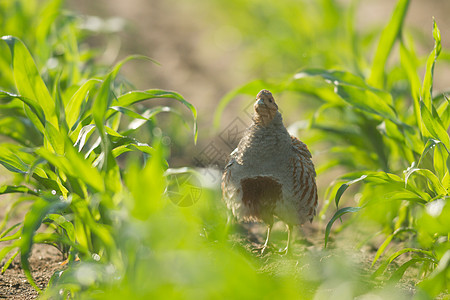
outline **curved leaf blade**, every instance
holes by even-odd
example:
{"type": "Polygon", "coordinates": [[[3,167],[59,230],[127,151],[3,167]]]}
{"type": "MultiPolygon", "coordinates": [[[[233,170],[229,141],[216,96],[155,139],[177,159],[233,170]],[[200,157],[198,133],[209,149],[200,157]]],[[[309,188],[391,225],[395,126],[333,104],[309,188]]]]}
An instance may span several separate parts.
{"type": "MultiPolygon", "coordinates": [[[[180,102],[186,106],[191,112],[193,116],[194,122],[194,140],[196,143],[198,134],[197,123],[197,111],[191,103],[184,99],[184,97],[178,93],[170,91],[163,90],[157,89],[152,89],[144,91],[133,91],[120,96],[117,100],[117,106],[126,107],[139,102],[146,100],[157,98],[165,98],[174,99],[180,102]]],[[[116,111],[112,111],[108,113],[107,118],[111,117],[116,111]]]]}
{"type": "Polygon", "coordinates": [[[421,96],[422,100],[425,104],[428,109],[431,109],[432,103],[432,99],[433,77],[435,64],[438,57],[441,51],[442,46],[441,45],[441,41],[440,32],[438,28],[435,20],[433,18],[433,37],[435,41],[434,49],[433,49],[428,58],[427,61],[426,69],[422,87],[422,92],[421,96]]]}
{"type": "Polygon", "coordinates": [[[331,228],[335,221],[343,215],[347,213],[359,212],[358,211],[363,207],[346,207],[340,209],[336,212],[328,223],[326,227],[325,234],[325,242],[324,246],[326,249],[328,241],[331,228]]]}
{"type": "Polygon", "coordinates": [[[17,89],[21,96],[32,100],[39,104],[43,111],[47,121],[51,123],[54,127],[58,128],[58,119],[55,110],[55,104],[44,82],[39,73],[33,58],[23,42],[18,38],[11,36],[4,36],[0,39],[8,44],[11,53],[13,64],[13,73],[17,89]]]}

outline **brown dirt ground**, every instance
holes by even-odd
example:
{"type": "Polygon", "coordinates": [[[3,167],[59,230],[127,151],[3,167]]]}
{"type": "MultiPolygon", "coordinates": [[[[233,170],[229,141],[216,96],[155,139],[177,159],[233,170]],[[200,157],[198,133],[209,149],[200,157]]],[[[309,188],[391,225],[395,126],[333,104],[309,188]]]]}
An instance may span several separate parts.
{"type": "MultiPolygon", "coordinates": [[[[35,281],[39,288],[44,289],[48,285],[49,280],[56,270],[62,268],[61,264],[62,256],[58,250],[52,246],[46,245],[37,245],[33,248],[30,260],[30,264],[32,268],[32,273],[35,281]]],[[[20,261],[17,256],[14,261],[0,278],[0,299],[34,299],[38,297],[38,293],[30,284],[26,278],[21,267],[20,261]]]]}

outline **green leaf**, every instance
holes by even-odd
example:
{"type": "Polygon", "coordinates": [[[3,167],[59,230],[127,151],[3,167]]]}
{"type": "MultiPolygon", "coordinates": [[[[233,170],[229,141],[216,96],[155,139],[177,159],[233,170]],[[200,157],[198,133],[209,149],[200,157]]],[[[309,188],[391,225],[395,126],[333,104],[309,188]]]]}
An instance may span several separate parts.
{"type": "Polygon", "coordinates": [[[18,99],[22,101],[24,104],[28,106],[30,110],[34,113],[39,120],[41,125],[45,125],[45,118],[44,113],[40,105],[34,100],[18,95],[10,93],[3,91],[0,90],[0,98],[18,99]]]}
{"type": "MultiPolygon", "coordinates": [[[[126,107],[141,101],[157,98],[167,98],[174,99],[184,104],[192,113],[194,121],[194,140],[196,143],[198,134],[197,129],[197,112],[194,106],[186,100],[179,94],[175,92],[168,91],[156,89],[151,89],[144,91],[133,91],[120,96],[117,100],[118,105],[116,106],[126,107]]],[[[108,118],[114,113],[112,112],[108,114],[108,118]]]]}
{"type": "Polygon", "coordinates": [[[41,132],[39,132],[33,124],[29,122],[29,119],[22,117],[8,116],[0,119],[0,134],[7,136],[21,144],[26,147],[30,147],[38,145],[42,145],[42,137],[41,132]]]}
{"type": "Polygon", "coordinates": [[[403,24],[409,4],[410,0],[399,0],[396,6],[393,14],[388,24],[384,29],[380,38],[372,65],[371,72],[368,83],[373,86],[381,89],[384,87],[385,71],[386,63],[396,40],[400,37],[403,24]]]}
{"type": "Polygon", "coordinates": [[[331,228],[335,221],[343,215],[347,213],[359,212],[358,211],[362,208],[360,207],[347,207],[339,209],[337,212],[336,212],[328,223],[326,227],[325,234],[325,244],[324,246],[326,249],[328,241],[331,228]]]}
{"type": "Polygon", "coordinates": [[[81,152],[81,151],[84,146],[86,142],[86,141],[92,133],[95,128],[95,126],[94,124],[91,124],[84,126],[80,131],[76,141],[73,146],[77,146],[78,144],[78,151],[81,152]]]}
{"type": "Polygon", "coordinates": [[[14,151],[12,150],[18,150],[18,147],[11,147],[8,145],[4,144],[0,144],[0,164],[1,164],[7,169],[12,172],[20,173],[25,174],[27,173],[29,167],[28,166],[19,156],[20,152],[14,151]]]}
{"type": "Polygon", "coordinates": [[[39,104],[43,111],[46,119],[49,122],[56,128],[58,128],[58,119],[55,110],[55,104],[47,88],[38,71],[35,63],[27,48],[20,39],[12,36],[3,36],[1,39],[7,43],[11,53],[13,64],[13,71],[17,89],[21,96],[32,100],[39,104]]]}
{"type": "Polygon", "coordinates": [[[397,124],[402,124],[398,119],[395,111],[392,106],[393,101],[391,95],[383,91],[374,88],[365,83],[363,79],[348,72],[340,71],[333,71],[318,69],[306,69],[294,75],[297,80],[311,76],[319,76],[335,87],[335,92],[344,100],[349,104],[354,107],[362,110],[382,117],[388,119],[397,124]]]}
{"type": "Polygon", "coordinates": [[[66,120],[66,117],[63,98],[61,94],[60,79],[61,81],[61,74],[59,74],[55,80],[54,82],[53,91],[52,95],[55,103],[55,111],[58,121],[58,128],[60,129],[56,130],[67,133],[68,132],[68,128],[66,120]]]}
{"type": "Polygon", "coordinates": [[[128,124],[128,128],[125,130],[121,132],[121,134],[127,136],[131,134],[138,129],[149,120],[156,116],[158,114],[164,112],[169,112],[174,114],[180,118],[180,119],[183,123],[188,128],[188,124],[185,119],[180,112],[176,110],[171,107],[165,106],[158,106],[153,108],[152,108],[145,111],[141,114],[139,118],[136,117],[135,119],[128,124]]]}
{"type": "Polygon", "coordinates": [[[163,150],[160,144],[154,145],[154,150],[153,154],[146,164],[142,169],[136,161],[131,164],[129,169],[124,178],[127,187],[133,197],[128,203],[131,214],[135,217],[141,220],[146,220],[153,214],[161,210],[164,206],[161,198],[166,188],[166,183],[163,175],[166,168],[163,156],[163,150]]]}
{"type": "Polygon", "coordinates": [[[4,185],[5,186],[0,186],[0,194],[17,193],[25,193],[34,195],[38,195],[38,193],[34,190],[22,185],[18,186],[4,185]]]}
{"type": "Polygon", "coordinates": [[[17,256],[20,252],[18,249],[4,264],[1,270],[1,272],[2,276],[9,267],[13,261],[17,256]]]}
{"type": "Polygon", "coordinates": [[[434,261],[428,258],[412,258],[406,262],[396,269],[394,273],[391,276],[389,280],[390,283],[397,282],[401,279],[408,268],[418,263],[423,262],[433,263],[434,265],[434,261]]]}
{"type": "Polygon", "coordinates": [[[362,175],[361,177],[353,180],[346,183],[342,184],[336,193],[335,200],[336,207],[338,207],[340,199],[343,194],[349,186],[360,181],[364,180],[367,176],[368,175],[362,175]]]}
{"type": "Polygon", "coordinates": [[[120,177],[118,167],[116,162],[112,156],[112,148],[109,140],[106,135],[105,122],[107,118],[107,112],[111,104],[113,97],[113,83],[119,71],[123,64],[132,59],[139,58],[143,58],[143,56],[130,56],[116,64],[113,69],[106,77],[99,89],[99,91],[93,103],[93,119],[101,139],[102,153],[98,160],[100,166],[102,170],[107,176],[105,177],[107,186],[114,187],[118,187],[118,181],[120,177]]]}
{"type": "Polygon", "coordinates": [[[36,150],[36,153],[41,156],[50,163],[56,167],[61,169],[64,173],[82,181],[87,185],[91,186],[95,191],[102,192],[104,191],[105,187],[104,188],[103,178],[100,174],[96,168],[95,168],[78,153],[70,142],[66,140],[65,149],[65,156],[58,156],[44,148],[40,148],[36,150]]]}
{"type": "Polygon", "coordinates": [[[0,241],[6,241],[11,240],[20,239],[21,234],[22,232],[22,228],[19,228],[16,232],[11,235],[7,236],[9,233],[13,231],[17,228],[22,225],[22,222],[19,222],[10,227],[6,230],[0,235],[0,241]]]}
{"type": "Polygon", "coordinates": [[[439,294],[444,294],[443,291],[448,291],[448,283],[450,264],[450,250],[447,250],[431,274],[421,282],[417,285],[424,290],[432,297],[436,299],[439,294]]]}
{"type": "Polygon", "coordinates": [[[137,144],[129,143],[131,144],[122,145],[117,147],[113,149],[113,157],[117,157],[126,152],[133,151],[139,151],[146,154],[153,155],[155,150],[150,146],[145,144],[137,144]]]}
{"type": "MultiPolygon", "coordinates": [[[[428,193],[421,192],[408,190],[409,189],[397,189],[397,190],[385,194],[384,197],[386,200],[395,201],[393,200],[408,201],[418,203],[423,205],[427,203],[431,200],[431,198],[428,193]]],[[[407,187],[410,188],[410,186],[407,187]]]]}
{"type": "Polygon", "coordinates": [[[75,233],[73,224],[64,217],[63,215],[59,214],[49,214],[44,221],[45,222],[50,221],[65,230],[65,232],[69,240],[74,243],[75,241],[75,233]]]}
{"type": "Polygon", "coordinates": [[[410,232],[414,233],[418,232],[414,229],[412,228],[399,228],[387,237],[386,239],[378,249],[374,258],[371,266],[373,267],[379,258],[383,253],[386,248],[395,237],[399,234],[403,232],[410,232]]]}
{"type": "Polygon", "coordinates": [[[75,249],[76,249],[76,251],[81,253],[85,255],[89,253],[88,252],[87,249],[81,247],[76,243],[67,238],[66,236],[58,234],[52,233],[36,233],[33,238],[33,242],[37,244],[39,243],[52,244],[57,243],[61,244],[66,245],[75,249]]]}
{"type": "Polygon", "coordinates": [[[94,79],[89,79],[75,92],[67,104],[65,109],[66,111],[66,115],[67,123],[69,128],[73,128],[80,115],[83,101],[87,99],[90,93],[94,88],[102,80],[94,79]]]}
{"type": "Polygon", "coordinates": [[[416,124],[420,128],[422,122],[420,115],[420,94],[421,86],[420,79],[417,73],[417,66],[416,64],[417,58],[407,49],[405,44],[401,40],[400,47],[400,54],[401,64],[406,73],[407,77],[408,77],[409,83],[411,89],[411,93],[413,100],[413,104],[416,124]]]}
{"type": "Polygon", "coordinates": [[[88,205],[87,199],[82,199],[75,195],[73,196],[71,207],[74,212],[74,226],[76,239],[78,244],[80,245],[82,249],[89,249],[93,252],[92,245],[92,241],[95,237],[94,238],[94,234],[98,237],[104,246],[105,251],[111,251],[118,248],[115,244],[113,236],[108,226],[99,222],[96,222],[92,215],[91,209],[88,205]]]}
{"type": "Polygon", "coordinates": [[[41,225],[43,220],[48,213],[62,210],[68,206],[68,202],[60,201],[58,196],[53,197],[39,198],[33,203],[31,208],[25,217],[22,231],[20,247],[22,268],[29,282],[37,291],[41,292],[41,291],[34,281],[28,259],[32,248],[34,235],[41,225]]]}
{"type": "Polygon", "coordinates": [[[47,122],[46,121],[45,128],[44,141],[47,140],[51,146],[53,151],[57,154],[62,155],[64,154],[64,137],[51,123],[47,122]]]}
{"type": "Polygon", "coordinates": [[[130,117],[134,119],[139,119],[148,120],[148,118],[146,118],[130,109],[126,108],[127,107],[116,106],[112,106],[111,109],[115,110],[130,117]]]}
{"type": "Polygon", "coordinates": [[[447,161],[449,159],[449,155],[445,149],[442,144],[438,144],[434,149],[433,160],[433,164],[436,175],[439,178],[440,182],[443,178],[446,172],[448,172],[447,161]]]}
{"type": "Polygon", "coordinates": [[[434,263],[438,263],[437,262],[431,251],[423,250],[424,249],[410,248],[405,248],[398,251],[393,254],[384,262],[383,262],[373,274],[372,276],[375,277],[381,275],[392,261],[402,254],[411,252],[423,255],[427,258],[431,259],[434,263]]]}
{"type": "Polygon", "coordinates": [[[125,137],[123,136],[109,127],[107,126],[105,126],[106,133],[111,136],[121,138],[125,137]]]}
{"type": "Polygon", "coordinates": [[[432,105],[431,101],[432,97],[433,79],[434,68],[437,59],[441,51],[441,41],[440,32],[438,28],[434,19],[433,20],[433,37],[435,41],[434,49],[433,49],[428,58],[422,88],[422,100],[427,108],[431,110],[432,105]]]}
{"type": "Polygon", "coordinates": [[[429,139],[425,145],[420,158],[417,164],[418,167],[421,166],[422,162],[430,151],[431,150],[433,150],[438,144],[442,144],[439,140],[431,139],[429,139]]]}
{"type": "Polygon", "coordinates": [[[439,117],[433,116],[430,111],[424,103],[425,102],[421,102],[420,105],[421,117],[426,128],[433,138],[438,140],[443,143],[446,148],[447,152],[450,153],[450,139],[446,129],[444,129],[440,120],[439,117]]]}
{"type": "Polygon", "coordinates": [[[405,175],[405,183],[409,183],[408,182],[409,179],[412,174],[416,173],[424,177],[428,181],[429,185],[435,194],[440,195],[447,195],[447,192],[445,188],[439,179],[434,173],[427,169],[412,168],[411,167],[405,175]]]}
{"type": "Polygon", "coordinates": [[[115,80],[111,77],[114,72],[110,72],[106,78],[103,82],[95,99],[93,105],[93,116],[94,122],[101,139],[102,151],[102,159],[100,162],[100,166],[102,170],[106,171],[111,168],[114,166],[108,166],[108,160],[107,158],[111,150],[111,146],[109,141],[106,135],[105,124],[105,120],[106,112],[110,104],[112,96],[112,81],[115,80]]]}
{"type": "Polygon", "coordinates": [[[445,94],[443,98],[446,100],[440,105],[440,106],[437,111],[442,122],[444,128],[446,128],[450,127],[450,100],[445,94]]]}
{"type": "MultiPolygon", "coordinates": [[[[0,261],[2,261],[10,252],[19,247],[20,240],[17,240],[12,243],[13,244],[3,246],[0,250],[0,261]]],[[[4,272],[2,268],[2,273],[4,272]]]]}

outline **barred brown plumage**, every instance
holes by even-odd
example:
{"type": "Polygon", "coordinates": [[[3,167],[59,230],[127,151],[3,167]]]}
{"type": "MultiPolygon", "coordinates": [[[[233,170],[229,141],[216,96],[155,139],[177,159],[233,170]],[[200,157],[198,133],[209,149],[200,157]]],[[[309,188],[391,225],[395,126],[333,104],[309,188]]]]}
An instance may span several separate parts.
{"type": "Polygon", "coordinates": [[[266,249],[273,223],[274,215],[288,225],[288,239],[285,251],[288,252],[291,232],[294,225],[301,225],[307,221],[312,222],[318,206],[318,198],[315,178],[316,174],[311,154],[306,145],[295,137],[290,135],[283,124],[281,115],[271,93],[267,90],[263,90],[258,93],[254,107],[253,121],[240,141],[237,148],[231,153],[229,162],[225,168],[222,179],[222,189],[224,201],[237,219],[241,221],[264,221],[268,226],[268,233],[262,252],[266,249]]]}

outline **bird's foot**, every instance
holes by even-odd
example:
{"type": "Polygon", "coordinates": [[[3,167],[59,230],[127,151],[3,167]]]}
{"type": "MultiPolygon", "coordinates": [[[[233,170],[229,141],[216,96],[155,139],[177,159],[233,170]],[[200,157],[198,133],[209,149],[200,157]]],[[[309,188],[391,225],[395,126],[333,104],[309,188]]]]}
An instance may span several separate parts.
{"type": "Polygon", "coordinates": [[[289,252],[289,247],[284,248],[283,250],[279,250],[277,253],[283,256],[287,256],[291,254],[290,250],[289,252]]]}
{"type": "Polygon", "coordinates": [[[257,247],[252,249],[252,252],[255,253],[261,253],[259,254],[263,255],[270,251],[270,247],[267,245],[262,245],[264,246],[257,247]]]}

